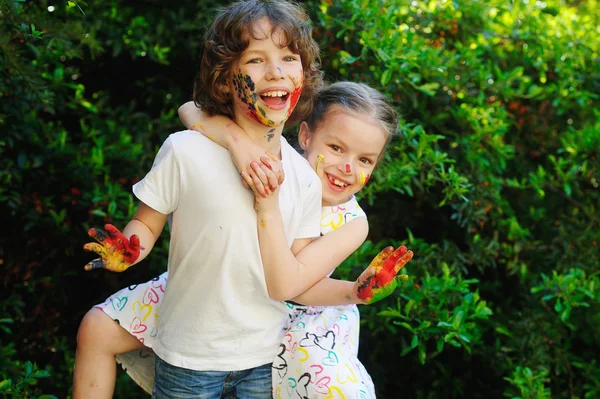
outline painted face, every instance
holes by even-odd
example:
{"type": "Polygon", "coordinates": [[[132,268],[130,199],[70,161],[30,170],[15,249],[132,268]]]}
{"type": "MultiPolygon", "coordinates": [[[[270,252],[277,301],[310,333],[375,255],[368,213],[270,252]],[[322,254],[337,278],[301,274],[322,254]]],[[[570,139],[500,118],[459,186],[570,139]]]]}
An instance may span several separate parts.
{"type": "Polygon", "coordinates": [[[280,43],[285,43],[285,34],[279,29],[274,30],[270,21],[265,17],[255,24],[253,35],[249,35],[249,45],[233,64],[229,87],[232,93],[235,106],[234,111],[236,121],[239,125],[239,118],[248,118],[265,126],[272,127],[280,126],[285,123],[295,107],[301,94],[303,85],[303,69],[299,53],[295,54],[287,47],[280,48],[280,43]]]}
{"type": "Polygon", "coordinates": [[[363,114],[351,115],[345,113],[340,107],[333,107],[327,113],[315,131],[310,132],[307,123],[301,123],[299,135],[300,146],[305,150],[304,155],[309,161],[321,179],[323,188],[323,206],[336,205],[347,201],[349,197],[359,191],[368,181],[387,140],[387,132],[374,120],[369,116],[363,114]]]}

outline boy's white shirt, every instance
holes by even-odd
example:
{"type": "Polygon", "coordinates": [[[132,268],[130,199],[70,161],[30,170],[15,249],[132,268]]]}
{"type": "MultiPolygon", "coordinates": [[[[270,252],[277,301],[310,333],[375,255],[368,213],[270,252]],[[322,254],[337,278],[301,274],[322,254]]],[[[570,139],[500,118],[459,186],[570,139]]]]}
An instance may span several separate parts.
{"type": "MultiPolygon", "coordinates": [[[[272,362],[282,336],[282,329],[287,316],[286,304],[269,299],[260,255],[253,193],[244,187],[228,151],[197,132],[188,130],[170,135],[155,158],[153,169],[132,189],[137,198],[157,211],[171,216],[171,234],[168,266],[169,280],[162,305],[156,312],[159,318],[158,338],[153,348],[160,358],[172,365],[195,370],[233,371],[246,369],[272,362]]],[[[287,241],[290,246],[295,239],[319,237],[321,210],[321,182],[308,163],[281,137],[282,160],[286,179],[279,192],[280,205],[287,241]]],[[[143,323],[147,305],[134,303],[139,309],[140,324],[143,323]]]]}

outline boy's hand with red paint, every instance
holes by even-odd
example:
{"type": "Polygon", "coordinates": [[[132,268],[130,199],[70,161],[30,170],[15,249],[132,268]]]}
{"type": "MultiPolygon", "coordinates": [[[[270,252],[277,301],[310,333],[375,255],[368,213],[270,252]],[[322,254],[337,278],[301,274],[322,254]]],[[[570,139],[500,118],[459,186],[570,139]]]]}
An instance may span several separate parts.
{"type": "Polygon", "coordinates": [[[117,272],[122,272],[129,268],[138,258],[140,254],[140,243],[138,235],[132,235],[130,239],[126,237],[114,226],[106,223],[105,228],[107,234],[100,230],[92,228],[88,231],[88,235],[98,242],[96,243],[88,243],[83,246],[85,250],[97,253],[102,258],[94,259],[85,266],[86,271],[98,268],[104,268],[110,271],[117,272]]]}
{"type": "Polygon", "coordinates": [[[405,266],[413,257],[413,252],[408,250],[404,245],[395,250],[391,246],[383,249],[373,260],[367,269],[360,275],[355,284],[356,296],[366,304],[373,304],[389,296],[396,288],[400,281],[406,281],[407,275],[397,275],[401,268],[405,266]]]}

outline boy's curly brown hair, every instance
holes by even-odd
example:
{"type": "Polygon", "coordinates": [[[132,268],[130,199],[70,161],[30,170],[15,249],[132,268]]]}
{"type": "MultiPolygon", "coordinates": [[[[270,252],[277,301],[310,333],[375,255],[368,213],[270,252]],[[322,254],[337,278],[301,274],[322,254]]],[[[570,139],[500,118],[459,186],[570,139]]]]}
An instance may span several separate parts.
{"type": "Polygon", "coordinates": [[[290,124],[305,119],[311,112],[315,94],[324,85],[320,65],[319,46],[312,37],[312,25],[306,13],[298,4],[283,0],[247,0],[235,2],[221,11],[206,32],[201,61],[200,70],[194,84],[194,103],[211,115],[218,114],[233,117],[233,102],[230,93],[224,91],[233,63],[249,45],[249,35],[257,39],[254,27],[262,17],[267,17],[275,30],[280,29],[284,34],[287,42],[278,44],[288,48],[293,52],[300,55],[304,73],[303,92],[292,114],[286,123],[290,124]]]}

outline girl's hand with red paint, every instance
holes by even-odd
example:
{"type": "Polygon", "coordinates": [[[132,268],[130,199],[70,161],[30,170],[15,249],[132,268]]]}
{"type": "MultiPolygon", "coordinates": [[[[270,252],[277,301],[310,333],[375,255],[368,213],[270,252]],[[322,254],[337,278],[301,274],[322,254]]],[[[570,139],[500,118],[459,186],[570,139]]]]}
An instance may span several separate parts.
{"type": "Polygon", "coordinates": [[[140,254],[140,242],[137,235],[132,235],[130,239],[126,237],[114,226],[106,223],[105,228],[107,234],[100,230],[92,228],[88,231],[88,235],[98,242],[96,243],[88,243],[83,246],[85,250],[97,253],[102,258],[94,259],[85,266],[86,271],[98,268],[104,268],[110,271],[116,272],[120,272],[124,271],[132,265],[138,258],[140,254]]]}
{"type": "Polygon", "coordinates": [[[276,158],[264,156],[260,158],[261,163],[255,162],[251,162],[250,166],[254,173],[250,175],[243,170],[242,175],[245,182],[253,191],[255,195],[255,209],[257,212],[278,211],[278,205],[279,183],[278,178],[275,172],[276,165],[282,165],[276,158]]]}
{"type": "Polygon", "coordinates": [[[413,252],[408,250],[404,245],[395,250],[390,246],[382,250],[373,260],[369,266],[359,277],[355,283],[355,292],[357,297],[365,304],[369,305],[377,302],[389,296],[396,288],[400,281],[406,281],[408,276],[396,274],[413,258],[413,252]]]}

